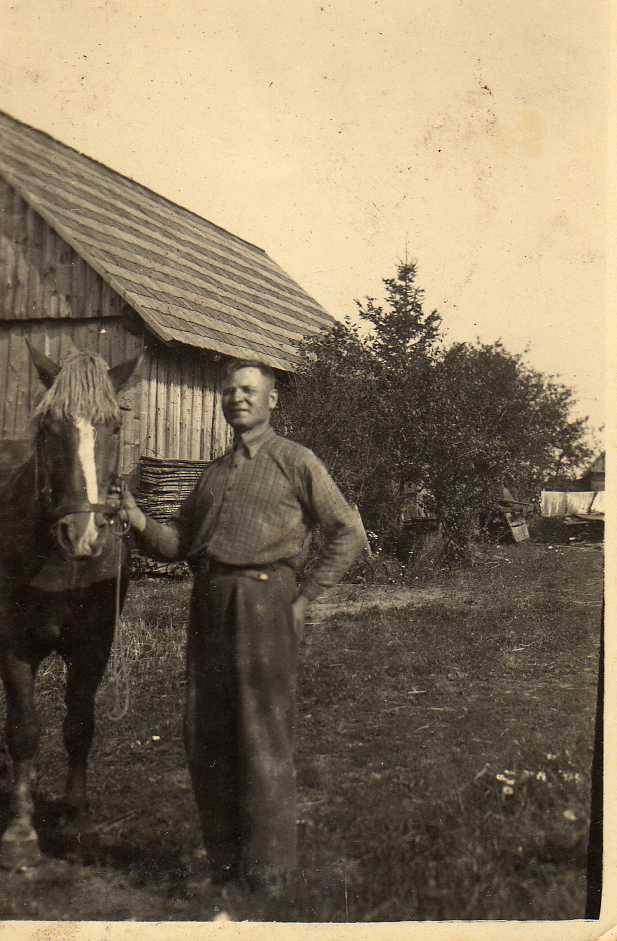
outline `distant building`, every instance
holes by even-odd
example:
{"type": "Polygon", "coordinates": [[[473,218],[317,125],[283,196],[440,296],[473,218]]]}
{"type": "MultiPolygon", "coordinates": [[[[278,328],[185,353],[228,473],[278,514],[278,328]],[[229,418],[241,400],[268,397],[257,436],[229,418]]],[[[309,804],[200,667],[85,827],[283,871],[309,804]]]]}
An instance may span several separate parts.
{"type": "Polygon", "coordinates": [[[601,452],[595,459],[582,476],[578,478],[577,485],[581,491],[594,491],[596,492],[605,490],[605,465],[606,461],[605,452],[601,452]]]}

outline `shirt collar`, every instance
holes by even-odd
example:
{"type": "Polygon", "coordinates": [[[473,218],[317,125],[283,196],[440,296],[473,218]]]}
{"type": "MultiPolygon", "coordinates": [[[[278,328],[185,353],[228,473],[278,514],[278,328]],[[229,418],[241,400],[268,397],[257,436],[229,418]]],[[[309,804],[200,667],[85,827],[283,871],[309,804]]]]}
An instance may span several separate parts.
{"type": "Polygon", "coordinates": [[[275,432],[269,424],[264,427],[251,429],[237,436],[234,445],[235,448],[242,444],[249,458],[253,459],[261,447],[275,436],[275,432]]]}

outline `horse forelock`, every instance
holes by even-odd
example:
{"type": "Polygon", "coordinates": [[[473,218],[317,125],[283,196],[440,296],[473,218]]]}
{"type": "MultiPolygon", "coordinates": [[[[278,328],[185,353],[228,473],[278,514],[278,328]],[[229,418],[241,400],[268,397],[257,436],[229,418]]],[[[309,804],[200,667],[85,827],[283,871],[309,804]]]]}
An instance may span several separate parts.
{"type": "Polygon", "coordinates": [[[40,419],[49,416],[55,418],[83,419],[94,424],[103,423],[119,419],[120,411],[115,392],[109,377],[108,366],[104,359],[96,354],[87,352],[78,352],[67,358],[53,383],[43,396],[36,409],[35,416],[40,419]]]}

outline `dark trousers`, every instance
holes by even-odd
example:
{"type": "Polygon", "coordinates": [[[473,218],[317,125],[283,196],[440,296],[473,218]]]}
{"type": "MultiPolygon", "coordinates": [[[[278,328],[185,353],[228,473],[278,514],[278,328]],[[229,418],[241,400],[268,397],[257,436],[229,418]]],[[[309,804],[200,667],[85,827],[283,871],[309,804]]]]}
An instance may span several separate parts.
{"type": "Polygon", "coordinates": [[[264,570],[236,570],[204,563],[195,575],[187,649],[187,693],[185,715],[185,745],[205,846],[216,876],[239,872],[257,881],[275,880],[293,870],[296,864],[296,797],[294,753],[297,641],[291,621],[291,604],[296,594],[295,573],[286,565],[272,566],[264,570]]]}

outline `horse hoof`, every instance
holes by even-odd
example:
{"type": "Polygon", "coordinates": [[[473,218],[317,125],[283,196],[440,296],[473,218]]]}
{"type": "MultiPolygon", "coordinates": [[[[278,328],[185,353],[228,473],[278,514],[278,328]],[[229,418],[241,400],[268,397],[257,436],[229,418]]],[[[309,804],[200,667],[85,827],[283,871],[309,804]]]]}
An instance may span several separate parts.
{"type": "Polygon", "coordinates": [[[60,823],[60,827],[63,834],[68,838],[72,838],[79,839],[88,837],[96,833],[96,828],[90,815],[85,812],[65,812],[61,818],[60,823]]]}
{"type": "Polygon", "coordinates": [[[35,831],[25,831],[21,828],[8,828],[0,842],[0,869],[18,870],[39,865],[43,859],[35,831]]]}
{"type": "Polygon", "coordinates": [[[69,858],[83,860],[95,857],[100,847],[100,842],[98,832],[91,818],[87,815],[79,813],[65,816],[61,826],[61,833],[64,844],[65,855],[69,858]]]}

